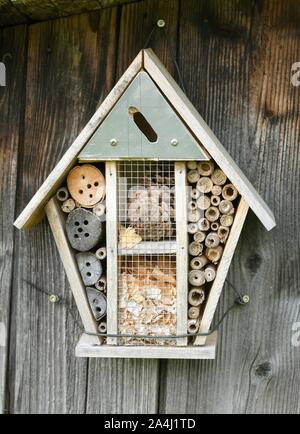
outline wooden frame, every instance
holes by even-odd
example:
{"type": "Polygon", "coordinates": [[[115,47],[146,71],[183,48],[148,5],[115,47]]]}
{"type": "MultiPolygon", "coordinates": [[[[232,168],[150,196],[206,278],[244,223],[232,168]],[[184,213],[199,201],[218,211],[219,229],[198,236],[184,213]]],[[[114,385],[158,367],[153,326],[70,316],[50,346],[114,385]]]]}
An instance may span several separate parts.
{"type": "MultiPolygon", "coordinates": [[[[81,318],[84,328],[87,332],[96,333],[98,332],[97,328],[97,324],[91,311],[88,300],[86,295],[86,291],[81,278],[73,251],[68,241],[65,230],[65,222],[59,205],[57,202],[56,198],[52,198],[45,207],[46,214],[64,267],[81,318]]],[[[100,344],[98,336],[91,337],[90,335],[89,342],[100,344]]]]}
{"type": "Polygon", "coordinates": [[[144,52],[144,67],[147,72],[179,114],[185,123],[187,123],[192,131],[202,144],[207,151],[231,181],[235,185],[239,192],[245,199],[253,211],[262,222],[268,231],[276,225],[274,216],[267,204],[263,200],[238,166],[194,107],[169,73],[151,49],[146,49],[144,52]]]}
{"type": "MultiPolygon", "coordinates": [[[[188,251],[187,214],[187,197],[186,174],[186,164],[183,162],[175,162],[175,196],[176,218],[176,241],[177,245],[176,264],[176,291],[177,313],[177,335],[183,334],[187,334],[187,305],[188,283],[188,251]]],[[[183,338],[177,339],[177,345],[187,345],[187,337],[183,338]]]]}
{"type": "MultiPolygon", "coordinates": [[[[233,224],[231,228],[230,234],[225,246],[221,260],[218,266],[217,274],[210,291],[209,295],[200,324],[199,333],[206,333],[209,331],[212,321],[222,290],[238,241],[248,212],[249,207],[242,196],[240,201],[233,224]]],[[[195,340],[195,345],[204,345],[207,339],[205,336],[198,336],[195,340]]]]}
{"type": "MultiPolygon", "coordinates": [[[[269,231],[276,223],[272,212],[238,167],[199,114],[152,51],[148,49],[141,51],[65,154],[15,222],[15,226],[20,229],[27,228],[39,222],[46,212],[85,329],[89,333],[97,333],[97,325],[90,307],[73,252],[66,237],[64,220],[59,206],[52,196],[65,180],[68,172],[76,162],[79,153],[102,123],[139,72],[143,70],[148,74],[170,105],[188,128],[208,157],[214,160],[238,190],[241,198],[234,221],[205,306],[199,332],[205,333],[209,331],[231,261],[250,205],[250,207],[269,231]]],[[[99,337],[84,334],[76,350],[79,356],[171,358],[214,358],[215,350],[215,342],[212,337],[198,336],[194,345],[187,345],[187,337],[178,339],[176,347],[132,346],[118,346],[118,338],[107,337],[107,345],[101,347],[99,337]]],[[[177,334],[187,333],[188,261],[188,247],[186,195],[186,170],[184,162],[175,161],[176,228],[177,236],[176,243],[170,243],[170,254],[176,253],[177,325],[177,334]]],[[[118,216],[117,161],[106,161],[107,215],[107,277],[107,334],[118,334],[118,255],[123,252],[118,250],[118,216]]],[[[145,244],[145,252],[150,247],[145,244]]]]}
{"type": "Polygon", "coordinates": [[[185,123],[200,142],[202,146],[231,180],[253,211],[265,226],[267,230],[271,230],[276,224],[273,213],[240,169],[203,119],[151,49],[147,49],[140,52],[104,101],[86,126],[79,135],[23,211],[14,223],[17,228],[22,229],[30,227],[40,221],[44,214],[44,206],[57,189],[76,160],[78,154],[108,114],[135,77],[142,69],[146,71],[185,123]]]}
{"type": "Polygon", "coordinates": [[[143,52],[141,51],[136,57],[109,94],[105,99],[93,116],[52,171],[46,180],[30,201],[26,207],[13,224],[19,229],[29,228],[41,221],[44,215],[44,208],[47,202],[54,194],[57,189],[61,184],[69,171],[77,161],[77,156],[86,143],[110,111],[116,102],[126,89],[136,75],[141,69],[143,65],[143,52]]]}
{"type": "MultiPolygon", "coordinates": [[[[118,279],[118,227],[117,200],[118,196],[117,185],[117,162],[106,162],[106,229],[107,251],[107,270],[110,270],[107,274],[107,334],[117,334],[118,330],[118,279]]],[[[119,339],[111,337],[107,337],[107,343],[111,345],[117,345],[119,339]]]]}
{"type": "Polygon", "coordinates": [[[217,337],[217,333],[212,333],[208,338],[205,346],[197,346],[189,345],[184,347],[182,346],[124,346],[110,345],[96,345],[90,342],[90,336],[83,334],[80,339],[76,347],[75,353],[77,357],[90,357],[113,358],[126,358],[159,359],[215,359],[216,355],[217,337]]]}

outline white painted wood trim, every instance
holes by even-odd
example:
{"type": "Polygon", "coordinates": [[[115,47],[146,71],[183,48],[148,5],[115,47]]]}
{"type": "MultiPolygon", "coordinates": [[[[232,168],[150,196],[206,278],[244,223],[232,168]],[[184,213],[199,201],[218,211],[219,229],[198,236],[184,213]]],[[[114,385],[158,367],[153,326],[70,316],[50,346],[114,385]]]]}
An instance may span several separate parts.
{"type": "MultiPolygon", "coordinates": [[[[176,241],[177,245],[176,264],[176,287],[177,309],[177,335],[187,333],[187,321],[188,275],[188,251],[187,214],[187,197],[186,174],[186,164],[183,162],[175,162],[175,196],[176,218],[176,241]]],[[[177,346],[182,346],[187,345],[187,337],[175,340],[177,341],[177,346]]]]}
{"type": "Polygon", "coordinates": [[[143,65],[143,52],[141,51],[137,56],[129,67],[97,110],[93,116],[55,167],[37,192],[32,198],[26,207],[13,224],[19,229],[28,228],[39,222],[44,216],[43,210],[46,203],[54,193],[56,189],[60,186],[67,173],[75,163],[78,154],[87,142],[126,89],[139,71],[140,71],[143,65]]]}
{"type": "Polygon", "coordinates": [[[151,359],[215,359],[216,355],[217,333],[212,333],[208,338],[205,346],[195,346],[191,345],[183,347],[181,346],[129,346],[101,345],[95,345],[89,341],[90,336],[82,335],[76,347],[75,353],[77,357],[102,358],[128,358],[151,359]]]}
{"type": "MultiPolygon", "coordinates": [[[[117,200],[118,196],[117,185],[117,162],[106,162],[106,232],[107,254],[107,332],[110,334],[116,334],[118,331],[118,225],[117,200]]],[[[110,345],[117,345],[117,338],[107,338],[107,343],[110,345]]]]}
{"type": "MultiPolygon", "coordinates": [[[[74,253],[68,242],[65,229],[65,222],[60,207],[55,198],[52,198],[45,207],[46,214],[55,240],[71,289],[84,327],[87,332],[97,333],[97,324],[90,308],[85,289],[77,264],[74,253]]],[[[95,336],[91,338],[92,342],[99,344],[100,338],[95,336]]]]}
{"type": "Polygon", "coordinates": [[[237,188],[239,192],[247,202],[253,211],[265,226],[267,230],[271,230],[276,224],[273,213],[237,165],[209,127],[165,68],[151,49],[146,49],[144,52],[144,68],[179,114],[200,141],[211,156],[226,174],[230,180],[237,188]]]}
{"type": "MultiPolygon", "coordinates": [[[[245,200],[241,198],[231,230],[227,242],[226,242],[222,257],[218,267],[216,277],[211,288],[200,324],[199,333],[207,333],[210,328],[225,281],[236,247],[245,221],[249,207],[245,200]]],[[[206,341],[207,337],[199,336],[195,340],[195,345],[204,345],[206,341]]]]}

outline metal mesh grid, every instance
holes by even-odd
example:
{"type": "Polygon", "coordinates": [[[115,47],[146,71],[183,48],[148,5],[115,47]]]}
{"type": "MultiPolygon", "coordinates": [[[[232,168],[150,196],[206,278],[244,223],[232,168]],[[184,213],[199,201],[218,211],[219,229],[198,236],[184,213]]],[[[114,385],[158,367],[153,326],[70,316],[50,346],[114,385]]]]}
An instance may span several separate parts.
{"type": "Polygon", "coordinates": [[[167,340],[151,338],[153,336],[176,334],[176,254],[175,205],[175,189],[174,162],[149,162],[133,161],[131,162],[119,162],[118,167],[118,203],[119,237],[118,276],[119,285],[118,298],[118,314],[119,332],[123,334],[142,335],[149,335],[149,339],[130,338],[122,339],[121,344],[149,345],[176,344],[173,340],[167,340]]]}

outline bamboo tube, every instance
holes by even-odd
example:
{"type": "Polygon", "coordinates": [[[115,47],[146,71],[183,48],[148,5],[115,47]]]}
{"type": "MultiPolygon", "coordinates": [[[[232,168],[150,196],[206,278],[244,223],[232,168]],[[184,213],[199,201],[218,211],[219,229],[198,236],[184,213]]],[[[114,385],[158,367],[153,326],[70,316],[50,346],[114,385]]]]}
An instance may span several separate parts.
{"type": "Polygon", "coordinates": [[[187,178],[188,182],[193,184],[198,182],[200,178],[200,176],[197,170],[189,170],[187,174],[187,178]]]}
{"type": "Polygon", "coordinates": [[[106,258],[107,254],[107,252],[105,247],[102,247],[98,249],[95,254],[98,259],[103,260],[106,258]]]}
{"type": "Polygon", "coordinates": [[[188,221],[194,223],[198,222],[201,216],[201,214],[199,210],[197,208],[196,210],[190,211],[188,213],[188,221]]]}
{"type": "Polygon", "coordinates": [[[191,191],[191,195],[190,195],[193,200],[197,200],[200,196],[200,191],[195,188],[194,187],[191,191]]]}
{"type": "Polygon", "coordinates": [[[104,321],[103,321],[98,325],[98,329],[99,333],[106,333],[107,331],[107,323],[104,321]]]}
{"type": "Polygon", "coordinates": [[[211,193],[212,191],[212,195],[216,196],[220,196],[222,193],[222,187],[217,185],[214,185],[212,188],[211,193]]]}
{"type": "Polygon", "coordinates": [[[221,226],[223,226],[230,227],[233,223],[233,216],[231,215],[227,215],[225,214],[220,217],[220,222],[221,226]]]}
{"type": "Polygon", "coordinates": [[[57,190],[56,195],[57,199],[62,202],[66,201],[68,199],[69,195],[68,189],[66,187],[62,187],[57,190]]]}
{"type": "Polygon", "coordinates": [[[75,201],[71,198],[70,198],[63,202],[63,203],[61,207],[62,211],[66,213],[69,213],[74,210],[76,206],[75,201]]]}
{"type": "Polygon", "coordinates": [[[211,199],[211,204],[216,207],[219,206],[221,200],[220,196],[214,195],[212,195],[210,201],[211,199]]]}
{"type": "Polygon", "coordinates": [[[198,227],[197,225],[197,230],[194,234],[194,241],[201,243],[204,241],[205,237],[205,236],[204,232],[200,231],[198,231],[198,227]]]}
{"type": "Polygon", "coordinates": [[[196,270],[202,269],[208,262],[208,259],[203,255],[195,257],[190,261],[190,265],[191,269],[196,270]]]}
{"type": "Polygon", "coordinates": [[[214,170],[214,163],[211,159],[210,161],[207,161],[199,162],[197,166],[198,171],[200,175],[206,177],[212,175],[212,174],[214,170]]]}
{"type": "Polygon", "coordinates": [[[203,245],[200,243],[194,241],[190,243],[189,246],[188,251],[189,249],[189,254],[192,256],[198,256],[202,253],[203,249],[203,245]]]}
{"type": "Polygon", "coordinates": [[[221,242],[221,243],[225,243],[229,235],[230,229],[228,227],[224,226],[220,226],[219,230],[218,231],[218,236],[221,242]]]}
{"type": "Polygon", "coordinates": [[[188,204],[188,209],[192,211],[197,209],[197,202],[193,201],[189,201],[188,204]]]}
{"type": "Polygon", "coordinates": [[[214,248],[207,248],[205,251],[205,256],[214,264],[218,263],[222,255],[223,251],[222,245],[221,247],[220,245],[214,248]]]}
{"type": "Polygon", "coordinates": [[[212,206],[207,209],[205,213],[205,216],[208,221],[213,222],[219,219],[220,213],[218,209],[218,208],[212,206]]]}
{"type": "MultiPolygon", "coordinates": [[[[187,230],[189,234],[193,234],[197,233],[198,229],[198,227],[197,223],[189,223],[187,227],[187,230]]],[[[196,239],[195,241],[197,241],[196,239]]]]}
{"type": "Polygon", "coordinates": [[[205,281],[205,276],[203,271],[201,270],[193,270],[189,272],[189,283],[193,286],[198,287],[204,285],[205,281]]]}
{"type": "Polygon", "coordinates": [[[218,222],[215,222],[211,223],[211,229],[214,231],[218,231],[219,227],[220,226],[218,222]]]}
{"type": "Polygon", "coordinates": [[[211,190],[213,186],[213,183],[211,179],[207,177],[201,177],[197,183],[196,188],[202,193],[209,193],[211,190]]]}
{"type": "Polygon", "coordinates": [[[223,187],[222,191],[222,195],[225,200],[227,200],[232,201],[236,199],[238,195],[238,192],[236,188],[233,184],[227,184],[223,187]]]}
{"type": "Polygon", "coordinates": [[[100,291],[106,292],[106,286],[107,282],[106,281],[106,277],[104,276],[103,275],[95,285],[96,289],[98,289],[100,291]]]}
{"type": "Polygon", "coordinates": [[[216,266],[211,264],[206,267],[204,271],[206,280],[208,282],[210,282],[214,280],[216,276],[216,266]]]}
{"type": "Polygon", "coordinates": [[[188,333],[192,334],[197,333],[197,332],[199,329],[199,323],[198,319],[189,319],[187,322],[187,329],[188,333]]]}
{"type": "Polygon", "coordinates": [[[188,161],[187,164],[187,168],[191,170],[196,170],[197,168],[197,162],[195,161],[188,161]]]}
{"type": "Polygon", "coordinates": [[[200,314],[200,310],[199,307],[193,306],[189,308],[188,313],[188,317],[191,319],[198,319],[200,314]]]}
{"type": "Polygon", "coordinates": [[[93,208],[93,213],[99,217],[103,216],[104,214],[105,216],[105,212],[106,208],[104,203],[100,203],[96,204],[93,208]]]}
{"type": "Polygon", "coordinates": [[[208,209],[209,208],[211,203],[210,198],[206,195],[201,195],[197,201],[196,203],[199,209],[204,210],[208,209]]]}
{"type": "Polygon", "coordinates": [[[210,247],[214,248],[218,246],[220,242],[220,240],[218,234],[214,232],[210,232],[206,237],[205,242],[206,247],[210,247]]]}
{"type": "Polygon", "coordinates": [[[213,184],[218,185],[224,185],[226,182],[227,178],[223,171],[220,169],[216,169],[211,176],[211,181],[212,179],[213,184]]]}
{"type": "Polygon", "coordinates": [[[198,228],[199,226],[200,231],[208,231],[210,227],[210,225],[209,221],[205,218],[201,218],[198,223],[198,228]]]}
{"type": "Polygon", "coordinates": [[[188,297],[188,301],[191,306],[200,306],[204,301],[205,297],[205,293],[203,288],[192,288],[189,292],[188,297]]]}
{"type": "Polygon", "coordinates": [[[220,202],[219,209],[222,214],[230,214],[234,208],[232,202],[227,200],[223,200],[220,202]]]}

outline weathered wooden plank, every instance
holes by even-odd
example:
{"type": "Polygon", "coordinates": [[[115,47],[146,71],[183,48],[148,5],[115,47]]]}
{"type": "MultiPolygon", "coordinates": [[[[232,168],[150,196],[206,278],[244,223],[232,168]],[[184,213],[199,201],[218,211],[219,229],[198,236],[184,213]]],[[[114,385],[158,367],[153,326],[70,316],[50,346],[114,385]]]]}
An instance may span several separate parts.
{"type": "MultiPolygon", "coordinates": [[[[159,376],[159,364],[157,360],[94,360],[90,360],[88,383],[87,413],[144,413],[152,413],[157,411],[158,380],[159,376]]],[[[153,26],[161,16],[166,20],[171,40],[176,40],[178,21],[178,1],[148,0],[139,3],[135,3],[122,7],[118,52],[117,77],[121,76],[132,60],[143,46],[153,26]]],[[[158,50],[172,72],[174,69],[165,39],[160,35],[155,34],[151,46],[158,50]]]]}
{"type": "Polygon", "coordinates": [[[11,1],[12,0],[0,0],[0,27],[15,24],[25,23],[28,21],[27,20],[26,16],[22,15],[14,6],[11,1]]]}
{"type": "MultiPolygon", "coordinates": [[[[117,190],[117,162],[106,162],[106,229],[107,251],[107,268],[110,272],[107,276],[107,330],[108,334],[117,334],[118,330],[118,229],[117,190]]],[[[106,342],[111,345],[115,345],[119,342],[116,338],[108,337],[106,342]]]]}
{"type": "MultiPolygon", "coordinates": [[[[299,185],[292,182],[299,177],[299,89],[290,85],[291,65],[300,58],[299,29],[299,9],[296,1],[286,2],[282,0],[270,3],[235,2],[186,0],[183,4],[180,31],[179,60],[190,98],[204,118],[227,148],[237,163],[263,195],[279,219],[278,227],[270,233],[265,232],[254,215],[250,212],[228,277],[241,292],[250,294],[250,304],[231,313],[221,327],[216,362],[199,362],[173,361],[164,363],[160,378],[167,378],[160,385],[160,411],[178,413],[300,413],[298,386],[300,379],[300,350],[291,344],[293,322],[299,321],[298,289],[300,282],[299,249],[299,185]]],[[[217,318],[221,315],[232,302],[234,295],[228,286],[221,298],[217,318]]]]}
{"type": "MultiPolygon", "coordinates": [[[[30,26],[29,37],[24,144],[20,151],[20,170],[18,178],[18,210],[22,208],[70,145],[96,109],[98,103],[112,86],[111,72],[114,66],[116,9],[108,9],[100,14],[96,12],[94,17],[83,15],[30,26]]],[[[46,296],[37,292],[25,283],[23,279],[34,283],[50,292],[60,292],[76,310],[60,259],[49,227],[46,221],[34,230],[23,234],[17,231],[15,260],[14,265],[12,316],[10,339],[10,413],[85,413],[87,360],[76,360],[74,352],[80,332],[62,306],[49,303],[46,296]]]]}
{"type": "Polygon", "coordinates": [[[4,29],[0,31],[0,59],[4,62],[6,71],[6,87],[0,87],[0,183],[0,225],[1,229],[0,244],[0,274],[1,278],[0,293],[0,413],[7,411],[6,393],[7,395],[6,385],[9,325],[10,316],[11,288],[13,273],[14,238],[11,223],[14,217],[15,208],[17,159],[20,142],[20,132],[23,126],[23,107],[19,102],[24,96],[26,61],[26,26],[21,26],[17,28],[4,29]]]}
{"type": "Polygon", "coordinates": [[[90,337],[92,336],[82,335],[76,349],[76,355],[79,357],[83,357],[120,358],[142,359],[144,358],[151,359],[214,359],[216,353],[217,333],[213,333],[208,338],[205,346],[195,346],[191,345],[185,346],[129,346],[107,345],[96,345],[90,342],[90,337]]]}
{"type": "Polygon", "coordinates": [[[101,9],[129,3],[134,1],[137,2],[142,0],[59,0],[0,0],[0,26],[7,26],[15,24],[36,21],[41,21],[63,17],[101,9]]]}
{"type": "MultiPolygon", "coordinates": [[[[188,244],[187,221],[187,191],[188,189],[186,183],[186,166],[185,162],[175,162],[175,192],[176,214],[176,242],[177,246],[176,261],[176,295],[177,301],[176,308],[177,318],[176,316],[177,324],[176,331],[177,335],[186,334],[187,332],[187,316],[188,272],[188,244]]],[[[177,345],[187,345],[187,337],[183,338],[177,339],[177,345]]]]}

